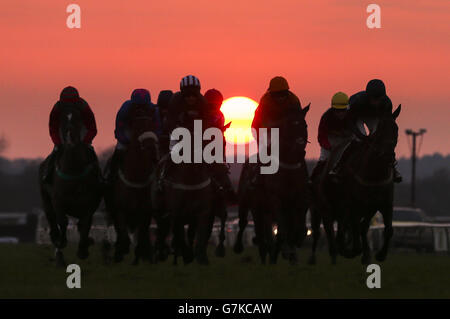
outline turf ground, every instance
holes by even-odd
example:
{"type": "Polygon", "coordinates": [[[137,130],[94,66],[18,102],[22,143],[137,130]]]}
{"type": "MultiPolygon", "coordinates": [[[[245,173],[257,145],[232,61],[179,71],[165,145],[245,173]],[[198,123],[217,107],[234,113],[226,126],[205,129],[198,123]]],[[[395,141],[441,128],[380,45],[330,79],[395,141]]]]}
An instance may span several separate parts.
{"type": "Polygon", "coordinates": [[[300,265],[292,266],[282,259],[277,265],[260,265],[256,249],[248,247],[242,255],[236,255],[228,248],[226,257],[222,259],[214,257],[212,248],[209,253],[211,266],[200,266],[196,264],[173,266],[171,257],[168,262],[155,265],[143,264],[131,266],[131,255],[121,264],[105,265],[102,261],[99,245],[91,247],[91,255],[87,261],[79,261],[75,256],[75,247],[68,247],[65,251],[66,263],[78,263],[81,267],[81,289],[67,289],[66,284],[67,274],[63,268],[57,268],[53,259],[53,247],[27,244],[0,244],[0,298],[450,298],[450,256],[441,256],[425,254],[390,254],[386,262],[381,265],[381,289],[367,289],[366,280],[368,275],[358,259],[348,260],[340,258],[337,266],[331,266],[328,256],[324,253],[318,254],[318,263],[315,267],[306,264],[308,251],[304,248],[300,252],[300,265]]]}

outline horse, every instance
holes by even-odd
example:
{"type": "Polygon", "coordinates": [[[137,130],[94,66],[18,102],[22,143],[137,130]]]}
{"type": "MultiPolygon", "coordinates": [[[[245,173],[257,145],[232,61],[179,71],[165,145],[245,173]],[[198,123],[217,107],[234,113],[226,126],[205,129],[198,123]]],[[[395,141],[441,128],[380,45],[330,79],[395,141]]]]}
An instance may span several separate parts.
{"type": "Polygon", "coordinates": [[[305,118],[310,106],[309,105],[303,109],[290,111],[282,119],[271,125],[271,127],[279,126],[279,156],[278,160],[279,168],[275,174],[260,175],[259,180],[253,188],[246,192],[241,190],[244,179],[248,178],[248,169],[253,164],[247,164],[241,173],[239,196],[239,230],[234,249],[238,254],[243,250],[242,239],[243,232],[247,223],[247,211],[251,210],[254,220],[256,239],[262,264],[265,264],[268,253],[271,263],[276,263],[278,254],[282,247],[283,256],[293,264],[298,263],[296,248],[301,246],[307,234],[306,223],[306,215],[309,204],[308,175],[304,158],[308,134],[305,118]],[[273,235],[276,231],[276,240],[273,235]],[[273,227],[277,224],[276,230],[273,227]]]}
{"type": "Polygon", "coordinates": [[[155,132],[155,110],[145,105],[133,105],[129,114],[130,121],[129,125],[130,141],[122,157],[119,166],[117,177],[109,188],[105,195],[105,202],[108,213],[112,218],[117,236],[114,258],[116,262],[122,261],[125,254],[129,252],[130,241],[129,232],[135,235],[137,240],[133,264],[137,265],[141,258],[153,262],[154,258],[153,249],[150,239],[149,229],[152,219],[151,184],[154,178],[153,173],[159,159],[158,138],[155,132]]]}
{"type": "Polygon", "coordinates": [[[42,179],[48,159],[39,166],[40,186],[40,193],[44,209],[50,228],[50,239],[56,250],[56,262],[58,266],[65,266],[63,251],[67,244],[66,232],[68,223],[67,215],[78,219],[78,229],[80,237],[77,253],[78,258],[85,259],[89,256],[88,248],[94,241],[88,237],[92,222],[92,217],[100,204],[103,194],[103,187],[100,176],[100,170],[95,152],[92,147],[82,142],[82,122],[80,110],[67,107],[61,111],[61,132],[63,144],[59,146],[55,155],[55,170],[47,184],[42,179]]]}
{"type": "Polygon", "coordinates": [[[367,236],[371,221],[378,210],[382,214],[384,226],[383,245],[376,255],[376,260],[380,262],[386,260],[390,241],[393,235],[392,219],[393,215],[393,203],[394,187],[393,174],[395,158],[395,149],[398,138],[398,128],[396,120],[402,110],[400,104],[395,111],[379,118],[376,130],[363,139],[359,151],[354,156],[349,158],[345,166],[347,174],[343,185],[349,197],[345,199],[349,209],[349,225],[352,231],[351,236],[353,240],[353,253],[350,257],[354,257],[362,253],[361,264],[369,264],[371,260],[371,254],[367,236]]]}
{"type": "Polygon", "coordinates": [[[328,242],[329,254],[331,258],[331,264],[336,265],[338,252],[344,255],[344,237],[345,233],[343,229],[344,219],[348,214],[348,209],[342,200],[345,196],[345,189],[336,181],[329,177],[329,172],[340,155],[348,144],[350,140],[344,139],[331,154],[327,161],[323,166],[320,173],[311,181],[312,199],[310,210],[312,237],[313,241],[311,254],[308,263],[312,265],[316,264],[316,249],[321,233],[320,226],[322,222],[328,242]],[[336,222],[338,227],[337,236],[335,235],[334,222],[336,222]]]}
{"type": "MultiPolygon", "coordinates": [[[[211,221],[214,217],[212,212],[214,192],[212,182],[209,164],[204,162],[196,163],[190,157],[190,161],[178,163],[172,162],[172,156],[168,156],[169,166],[163,183],[164,187],[164,208],[166,212],[170,217],[170,222],[173,236],[172,243],[174,251],[174,265],[177,265],[177,258],[181,255],[185,264],[191,263],[195,258],[199,264],[208,264],[207,247],[208,242],[211,231],[211,221]],[[190,240],[186,241],[184,225],[189,225],[190,240]],[[195,248],[193,241],[194,236],[196,239],[195,248]]],[[[189,130],[193,137],[193,124],[195,119],[200,119],[198,112],[192,111],[187,113],[184,119],[183,127],[189,130]]],[[[191,155],[198,151],[191,142],[191,155]]]]}

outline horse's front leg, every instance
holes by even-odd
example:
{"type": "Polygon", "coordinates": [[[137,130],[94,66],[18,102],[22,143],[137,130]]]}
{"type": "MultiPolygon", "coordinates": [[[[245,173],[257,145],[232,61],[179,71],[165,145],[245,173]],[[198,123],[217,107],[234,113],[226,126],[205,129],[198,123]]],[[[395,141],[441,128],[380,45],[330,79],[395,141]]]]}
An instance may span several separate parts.
{"type": "Polygon", "coordinates": [[[393,217],[393,209],[392,205],[388,205],[390,206],[380,210],[381,213],[383,217],[384,227],[385,225],[383,236],[383,245],[379,252],[377,253],[375,257],[377,261],[381,262],[385,260],[387,256],[390,241],[393,235],[392,219],[393,217]]]}
{"type": "Polygon", "coordinates": [[[129,253],[130,245],[130,239],[128,233],[128,231],[124,214],[120,211],[116,211],[114,214],[114,226],[116,234],[115,253],[114,258],[115,262],[121,262],[125,255],[129,253]]]}
{"type": "Polygon", "coordinates": [[[209,230],[210,226],[210,220],[212,213],[210,209],[206,209],[197,217],[197,241],[195,249],[195,253],[197,261],[200,264],[206,265],[210,263],[207,256],[207,246],[209,238],[208,234],[210,234],[209,230]]]}
{"type": "Polygon", "coordinates": [[[362,248],[362,254],[361,263],[364,265],[370,264],[371,260],[371,256],[370,247],[368,243],[368,232],[370,225],[370,220],[372,219],[367,217],[373,215],[368,215],[363,218],[363,219],[361,223],[361,231],[360,236],[361,234],[362,248]]]}
{"type": "Polygon", "coordinates": [[[150,234],[149,229],[151,222],[151,218],[146,211],[144,212],[145,216],[140,222],[137,231],[137,243],[135,249],[135,259],[132,265],[138,265],[140,258],[147,260],[152,263],[153,261],[153,251],[152,246],[150,240],[150,234]]]}
{"type": "Polygon", "coordinates": [[[93,213],[92,213],[87,216],[85,216],[79,220],[78,225],[77,225],[80,236],[80,240],[79,242],[77,254],[78,258],[82,259],[86,259],[89,255],[89,250],[88,252],[89,245],[93,244],[93,240],[89,238],[89,234],[92,223],[92,219],[93,213]]]}

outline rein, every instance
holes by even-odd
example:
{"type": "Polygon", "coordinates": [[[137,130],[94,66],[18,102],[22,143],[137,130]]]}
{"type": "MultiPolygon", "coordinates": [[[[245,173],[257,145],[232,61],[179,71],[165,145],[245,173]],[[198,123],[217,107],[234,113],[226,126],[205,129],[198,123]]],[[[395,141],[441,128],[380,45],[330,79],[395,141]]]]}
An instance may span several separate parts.
{"type": "Polygon", "coordinates": [[[393,169],[391,169],[390,172],[389,176],[385,179],[381,181],[376,182],[372,182],[365,180],[353,171],[351,172],[353,173],[355,178],[358,183],[364,186],[381,186],[386,185],[392,182],[393,180],[393,169]]]}
{"type": "Polygon", "coordinates": [[[176,189],[189,191],[200,190],[210,185],[211,181],[211,180],[209,177],[208,179],[201,183],[192,185],[185,184],[172,182],[173,181],[166,180],[164,181],[168,184],[173,188],[176,189]]]}
{"type": "Polygon", "coordinates": [[[143,183],[137,183],[127,180],[122,170],[120,168],[118,172],[119,177],[124,184],[128,187],[133,188],[144,188],[150,185],[154,178],[154,174],[150,174],[150,175],[147,180],[143,183]]]}
{"type": "Polygon", "coordinates": [[[84,170],[81,174],[77,175],[72,175],[65,173],[60,170],[58,166],[56,166],[56,173],[58,176],[59,177],[64,180],[76,180],[81,179],[87,177],[93,168],[94,166],[93,164],[89,164],[84,170]]]}

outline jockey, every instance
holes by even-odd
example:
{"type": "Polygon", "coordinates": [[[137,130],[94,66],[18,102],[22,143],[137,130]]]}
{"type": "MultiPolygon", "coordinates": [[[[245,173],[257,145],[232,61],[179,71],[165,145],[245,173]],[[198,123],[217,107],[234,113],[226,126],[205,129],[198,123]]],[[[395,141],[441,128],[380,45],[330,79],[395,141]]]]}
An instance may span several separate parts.
{"type": "Polygon", "coordinates": [[[311,180],[318,176],[326,163],[332,151],[334,151],[338,145],[348,140],[351,136],[351,132],[348,128],[348,110],[349,98],[344,92],[338,92],[332,97],[331,106],[322,116],[319,124],[318,135],[318,141],[321,148],[320,157],[311,175],[311,180]]]}
{"type": "Polygon", "coordinates": [[[170,90],[164,90],[159,93],[157,104],[160,117],[161,123],[160,150],[162,155],[166,154],[169,150],[169,146],[170,134],[168,124],[168,110],[170,101],[174,93],[170,90]]]}
{"type": "MultiPolygon", "coordinates": [[[[151,108],[156,107],[151,101],[149,90],[140,88],[142,89],[135,89],[131,95],[131,99],[123,103],[117,114],[115,126],[115,136],[117,143],[113,154],[106,167],[105,174],[108,183],[110,182],[115,178],[121,158],[129,143],[130,143],[129,120],[128,115],[130,110],[133,105],[145,105],[151,108]]],[[[158,114],[156,114],[157,128],[160,129],[161,127],[159,120],[158,114]]],[[[159,135],[160,131],[155,132],[159,135]]]]}
{"type": "MultiPolygon", "coordinates": [[[[205,112],[207,105],[205,98],[200,92],[201,88],[200,82],[198,78],[192,75],[184,76],[180,83],[180,91],[173,94],[168,107],[167,118],[167,123],[166,128],[170,135],[174,129],[178,127],[183,127],[185,124],[184,120],[187,115],[191,114],[196,114],[198,118],[202,120],[202,123],[206,123],[205,112]]],[[[171,162],[169,159],[172,148],[178,141],[170,140],[169,143],[169,153],[162,157],[158,170],[158,186],[161,191],[163,187],[162,183],[165,178],[165,176],[171,162]]]]}
{"type": "MultiPolygon", "coordinates": [[[[215,89],[211,89],[206,92],[204,96],[207,102],[207,109],[205,113],[207,120],[207,127],[214,127],[223,130],[225,123],[225,118],[223,114],[220,109],[222,105],[223,101],[223,96],[220,91],[215,89]]],[[[219,187],[224,191],[226,196],[229,201],[233,203],[237,201],[236,195],[233,189],[231,181],[229,177],[229,171],[228,166],[224,163],[212,163],[212,171],[214,176],[214,180],[218,183],[219,187]]],[[[222,132],[223,143],[224,157],[225,159],[225,139],[222,132]]]]}
{"type": "Polygon", "coordinates": [[[256,129],[257,132],[259,128],[270,128],[275,123],[282,118],[283,115],[291,108],[297,108],[301,109],[301,104],[297,96],[289,90],[289,86],[287,81],[284,77],[277,76],[272,79],[267,92],[263,95],[257,108],[255,114],[252,124],[252,128],[256,129]]]}
{"type": "Polygon", "coordinates": [[[61,111],[65,108],[75,108],[80,110],[80,112],[83,124],[82,135],[82,142],[90,146],[97,133],[95,117],[90,107],[86,101],[79,96],[79,93],[76,88],[69,86],[62,90],[59,101],[54,106],[50,114],[49,129],[50,136],[54,144],[54,148],[52,152],[46,160],[47,164],[44,169],[43,180],[45,182],[49,180],[52,172],[53,172],[55,164],[56,155],[63,142],[60,129],[61,121],[61,111]]]}
{"type": "MultiPolygon", "coordinates": [[[[290,91],[289,85],[286,79],[280,76],[277,76],[271,79],[267,92],[263,95],[257,108],[252,123],[252,132],[257,143],[259,145],[258,133],[260,128],[269,128],[278,127],[277,122],[281,120],[291,109],[301,109],[301,104],[299,98],[294,93],[290,91]]],[[[244,171],[242,181],[249,180],[251,186],[255,186],[259,174],[257,173],[258,165],[251,165],[246,161],[243,168],[244,171]]]]}
{"type": "MultiPolygon", "coordinates": [[[[368,82],[365,91],[362,91],[351,96],[349,100],[349,121],[350,129],[355,133],[355,137],[343,153],[335,169],[329,173],[334,174],[341,175],[342,165],[353,151],[358,142],[360,135],[366,135],[364,127],[364,124],[366,124],[370,134],[376,131],[378,121],[381,117],[392,114],[392,103],[390,99],[386,94],[385,84],[380,79],[373,79],[368,82]]],[[[402,177],[396,168],[396,162],[394,162],[394,182],[398,183],[402,181],[402,177]]]]}

